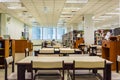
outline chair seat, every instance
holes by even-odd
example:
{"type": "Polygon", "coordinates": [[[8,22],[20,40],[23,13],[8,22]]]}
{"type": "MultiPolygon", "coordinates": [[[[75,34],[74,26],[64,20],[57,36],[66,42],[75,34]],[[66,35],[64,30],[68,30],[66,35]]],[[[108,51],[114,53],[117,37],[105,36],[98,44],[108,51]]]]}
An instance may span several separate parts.
{"type": "MultiPolygon", "coordinates": [[[[17,73],[15,72],[13,73],[12,73],[8,76],[8,80],[17,80],[17,73]]],[[[31,72],[26,72],[25,75],[25,79],[30,80],[31,78],[31,72]]]]}
{"type": "Polygon", "coordinates": [[[35,80],[61,80],[61,78],[56,76],[37,76],[35,80]]]}
{"type": "MultiPolygon", "coordinates": [[[[76,76],[78,74],[91,74],[93,73],[89,70],[76,70],[75,72],[76,76]]],[[[72,70],[68,71],[71,73],[69,74],[73,74],[73,71],[72,70]]]]}
{"type": "Polygon", "coordinates": [[[11,73],[8,77],[8,80],[17,80],[17,73],[13,72],[15,73],[11,73]]]}
{"type": "Polygon", "coordinates": [[[60,75],[60,71],[58,70],[38,70],[36,74],[39,74],[43,75],[41,74],[46,75],[48,74],[49,76],[49,74],[54,75],[55,74],[56,75],[60,75]]]}

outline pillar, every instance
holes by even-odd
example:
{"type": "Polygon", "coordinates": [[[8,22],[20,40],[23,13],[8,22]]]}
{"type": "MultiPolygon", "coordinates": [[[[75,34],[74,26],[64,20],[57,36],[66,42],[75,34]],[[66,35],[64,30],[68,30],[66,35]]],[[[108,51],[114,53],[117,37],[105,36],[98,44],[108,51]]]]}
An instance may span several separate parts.
{"type": "Polygon", "coordinates": [[[84,38],[85,44],[94,44],[94,26],[92,18],[94,16],[91,14],[87,14],[85,15],[84,16],[84,38]]]}
{"type": "Polygon", "coordinates": [[[0,36],[2,36],[6,34],[6,14],[1,14],[1,15],[0,19],[1,17],[0,21],[1,19],[0,30],[0,36]]]}

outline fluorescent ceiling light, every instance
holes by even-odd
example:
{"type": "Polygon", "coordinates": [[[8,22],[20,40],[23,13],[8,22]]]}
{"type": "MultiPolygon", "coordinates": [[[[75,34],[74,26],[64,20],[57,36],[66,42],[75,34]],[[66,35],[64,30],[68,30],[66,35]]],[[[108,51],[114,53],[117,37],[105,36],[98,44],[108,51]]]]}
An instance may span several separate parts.
{"type": "Polygon", "coordinates": [[[25,6],[24,8],[21,3],[9,3],[7,6],[8,9],[22,9],[23,8],[24,10],[25,6]]]}
{"type": "Polygon", "coordinates": [[[92,19],[96,21],[102,20],[106,20],[104,19],[92,19]]]}
{"type": "Polygon", "coordinates": [[[10,9],[21,9],[23,7],[15,6],[10,6],[6,8],[10,9]]]}
{"type": "Polygon", "coordinates": [[[0,2],[20,2],[20,0],[0,0],[0,2]]]}
{"type": "Polygon", "coordinates": [[[116,8],[116,10],[120,10],[120,8],[116,8]]]}
{"type": "Polygon", "coordinates": [[[105,15],[104,16],[100,16],[100,18],[111,18],[113,16],[109,16],[105,15]]]}
{"type": "Polygon", "coordinates": [[[70,12],[63,12],[60,14],[73,14],[70,12]]]}
{"type": "Polygon", "coordinates": [[[79,10],[81,8],[75,7],[65,7],[64,9],[76,10],[79,10]]]}
{"type": "Polygon", "coordinates": [[[99,21],[93,21],[96,22],[101,22],[99,21]]]}
{"type": "Polygon", "coordinates": [[[64,18],[71,18],[73,16],[71,15],[62,15],[59,17],[64,18]]]}
{"type": "Polygon", "coordinates": [[[120,14],[120,12],[113,12],[109,13],[105,13],[107,14],[116,15],[120,14]]]}
{"type": "Polygon", "coordinates": [[[66,3],[87,3],[89,1],[87,0],[67,0],[66,3]]]}

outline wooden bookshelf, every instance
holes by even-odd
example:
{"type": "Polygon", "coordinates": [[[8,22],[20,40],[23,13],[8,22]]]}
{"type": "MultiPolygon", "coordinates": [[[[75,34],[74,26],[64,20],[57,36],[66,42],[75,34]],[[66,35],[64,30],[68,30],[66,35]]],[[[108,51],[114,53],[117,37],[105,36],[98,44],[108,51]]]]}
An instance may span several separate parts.
{"type": "Polygon", "coordinates": [[[9,40],[0,40],[0,67],[4,67],[4,58],[8,57],[9,55],[9,40]]]}
{"type": "Polygon", "coordinates": [[[12,40],[8,40],[2,39],[0,41],[0,67],[4,67],[4,58],[8,57],[9,56],[13,56],[15,60],[15,41],[11,39],[12,40]]]}
{"type": "MultiPolygon", "coordinates": [[[[66,47],[76,48],[76,44],[77,45],[79,41],[77,37],[77,36],[79,33],[81,38],[83,34],[83,31],[78,30],[74,30],[72,31],[67,33],[62,36],[62,39],[63,45],[68,46],[66,47]]],[[[83,39],[83,38],[82,37],[82,39],[83,39]]],[[[80,39],[80,41],[81,41],[81,40],[80,39]]]]}
{"type": "Polygon", "coordinates": [[[117,55],[120,55],[120,41],[115,41],[107,40],[103,40],[102,43],[102,57],[106,59],[111,61],[112,62],[113,62],[112,66],[112,70],[115,70],[116,68],[116,61],[117,55]]]}

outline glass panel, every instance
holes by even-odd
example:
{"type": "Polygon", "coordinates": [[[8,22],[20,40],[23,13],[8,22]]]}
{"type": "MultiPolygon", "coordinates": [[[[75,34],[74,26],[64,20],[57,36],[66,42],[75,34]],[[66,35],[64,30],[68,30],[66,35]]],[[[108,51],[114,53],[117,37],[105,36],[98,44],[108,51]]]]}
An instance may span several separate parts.
{"type": "Polygon", "coordinates": [[[62,35],[65,34],[65,29],[63,28],[57,28],[57,39],[63,40],[62,39],[62,35]]]}
{"type": "Polygon", "coordinates": [[[41,34],[40,36],[41,32],[40,27],[33,27],[32,30],[32,39],[41,39],[41,34]]]}

